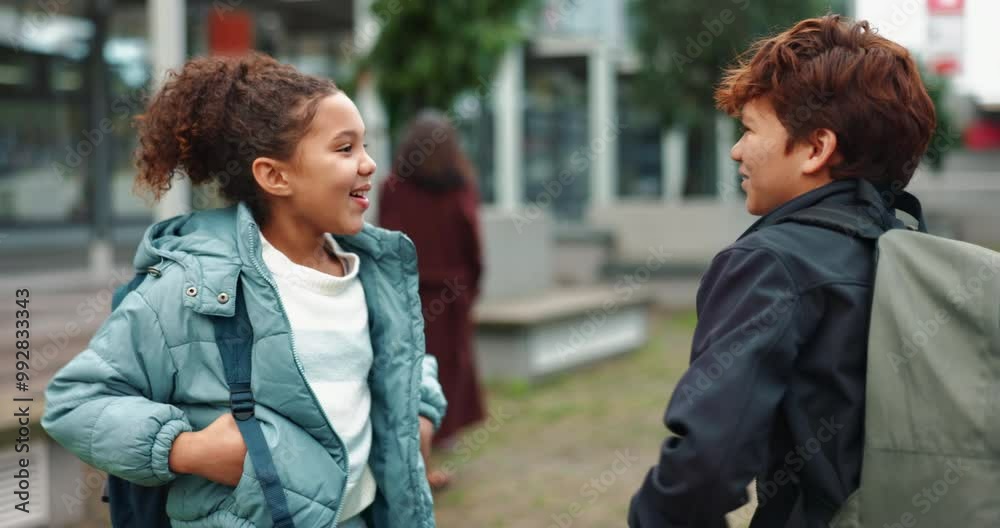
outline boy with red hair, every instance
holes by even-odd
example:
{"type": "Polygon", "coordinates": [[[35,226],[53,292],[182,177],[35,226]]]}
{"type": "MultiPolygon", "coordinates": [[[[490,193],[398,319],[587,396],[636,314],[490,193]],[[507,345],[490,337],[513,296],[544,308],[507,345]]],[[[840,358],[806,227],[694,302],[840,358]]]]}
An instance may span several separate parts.
{"type": "Polygon", "coordinates": [[[697,297],[698,316],[689,369],[678,383],[666,412],[665,423],[672,434],[663,444],[660,458],[633,499],[629,514],[629,527],[726,527],[725,514],[745,504],[747,484],[756,478],[758,505],[751,527],[825,527],[859,484],[862,457],[868,329],[875,270],[875,244],[846,232],[802,220],[810,210],[834,210],[863,229],[887,230],[902,227],[897,208],[920,218],[919,201],[903,191],[925,151],[934,129],[935,111],[909,52],[871,30],[867,22],[854,22],[833,15],[802,21],[777,36],[759,41],[727,74],[715,93],[719,108],[740,119],[745,130],[730,154],[739,163],[748,212],[762,217],[736,241],[716,256],[702,280],[697,297]]]}

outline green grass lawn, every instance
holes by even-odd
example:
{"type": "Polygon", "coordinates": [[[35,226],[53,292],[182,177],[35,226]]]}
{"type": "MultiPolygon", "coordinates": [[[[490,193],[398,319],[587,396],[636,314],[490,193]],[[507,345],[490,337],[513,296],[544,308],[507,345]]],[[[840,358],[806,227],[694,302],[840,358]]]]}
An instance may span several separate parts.
{"type": "Polygon", "coordinates": [[[651,318],[651,337],[644,349],[557,376],[534,385],[511,383],[487,387],[489,420],[464,434],[452,451],[435,455],[435,463],[454,472],[453,485],[435,496],[438,525],[443,528],[481,527],[485,528],[624,527],[629,500],[654,462],[666,432],[661,419],[673,386],[686,368],[695,320],[694,313],[670,314],[658,313],[651,318]]]}

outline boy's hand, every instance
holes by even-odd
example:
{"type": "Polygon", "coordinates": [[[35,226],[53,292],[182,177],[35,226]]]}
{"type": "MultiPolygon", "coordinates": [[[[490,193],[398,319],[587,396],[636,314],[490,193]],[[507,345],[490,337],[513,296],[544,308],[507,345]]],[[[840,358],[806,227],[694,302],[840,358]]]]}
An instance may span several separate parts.
{"type": "Polygon", "coordinates": [[[247,452],[246,445],[231,413],[226,412],[205,428],[199,431],[182,433],[176,437],[169,456],[170,469],[175,472],[194,474],[218,483],[235,487],[241,479],[244,459],[247,452]]]}

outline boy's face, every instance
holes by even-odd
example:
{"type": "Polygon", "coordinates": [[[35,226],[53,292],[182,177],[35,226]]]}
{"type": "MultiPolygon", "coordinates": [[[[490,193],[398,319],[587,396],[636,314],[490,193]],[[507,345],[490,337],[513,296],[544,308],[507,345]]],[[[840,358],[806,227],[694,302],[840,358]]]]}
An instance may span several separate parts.
{"type": "Polygon", "coordinates": [[[739,171],[742,178],[741,187],[746,193],[746,208],[753,215],[766,215],[789,200],[829,182],[829,178],[816,178],[814,174],[805,174],[812,171],[809,161],[813,154],[813,147],[807,143],[797,142],[790,151],[785,151],[789,135],[767,100],[759,98],[745,104],[740,116],[745,132],[731,150],[731,158],[740,163],[739,171]]]}

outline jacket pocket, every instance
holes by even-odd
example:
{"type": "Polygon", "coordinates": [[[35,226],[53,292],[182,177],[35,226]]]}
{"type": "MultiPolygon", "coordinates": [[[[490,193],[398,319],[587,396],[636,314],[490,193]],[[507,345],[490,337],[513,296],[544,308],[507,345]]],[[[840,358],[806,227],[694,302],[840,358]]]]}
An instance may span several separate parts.
{"type": "MultiPolygon", "coordinates": [[[[289,510],[293,515],[297,526],[327,526],[332,524],[346,481],[346,475],[328,451],[313,437],[300,427],[266,408],[258,406],[258,415],[263,421],[262,426],[274,466],[282,486],[289,510]]],[[[271,513],[254,465],[248,454],[244,461],[243,475],[235,488],[228,488],[232,492],[218,505],[217,509],[247,520],[255,525],[271,526],[271,513]]]]}
{"type": "Polygon", "coordinates": [[[242,476],[236,487],[232,487],[217,483],[192,475],[181,475],[174,482],[168,495],[167,506],[167,514],[173,526],[187,528],[203,528],[219,526],[228,527],[249,527],[254,525],[245,515],[241,515],[235,504],[248,502],[246,497],[254,497],[253,486],[259,487],[258,481],[250,476],[254,472],[248,454],[244,459],[242,476]]]}
{"type": "MultiPolygon", "coordinates": [[[[326,449],[302,428],[263,406],[258,406],[257,415],[262,421],[262,429],[288,504],[297,526],[331,526],[346,480],[344,472],[326,449]]],[[[185,528],[267,526],[272,524],[270,511],[254,465],[248,453],[244,459],[242,477],[235,487],[215,483],[193,475],[181,475],[174,482],[168,495],[167,512],[174,526],[181,526],[185,528]]]]}

